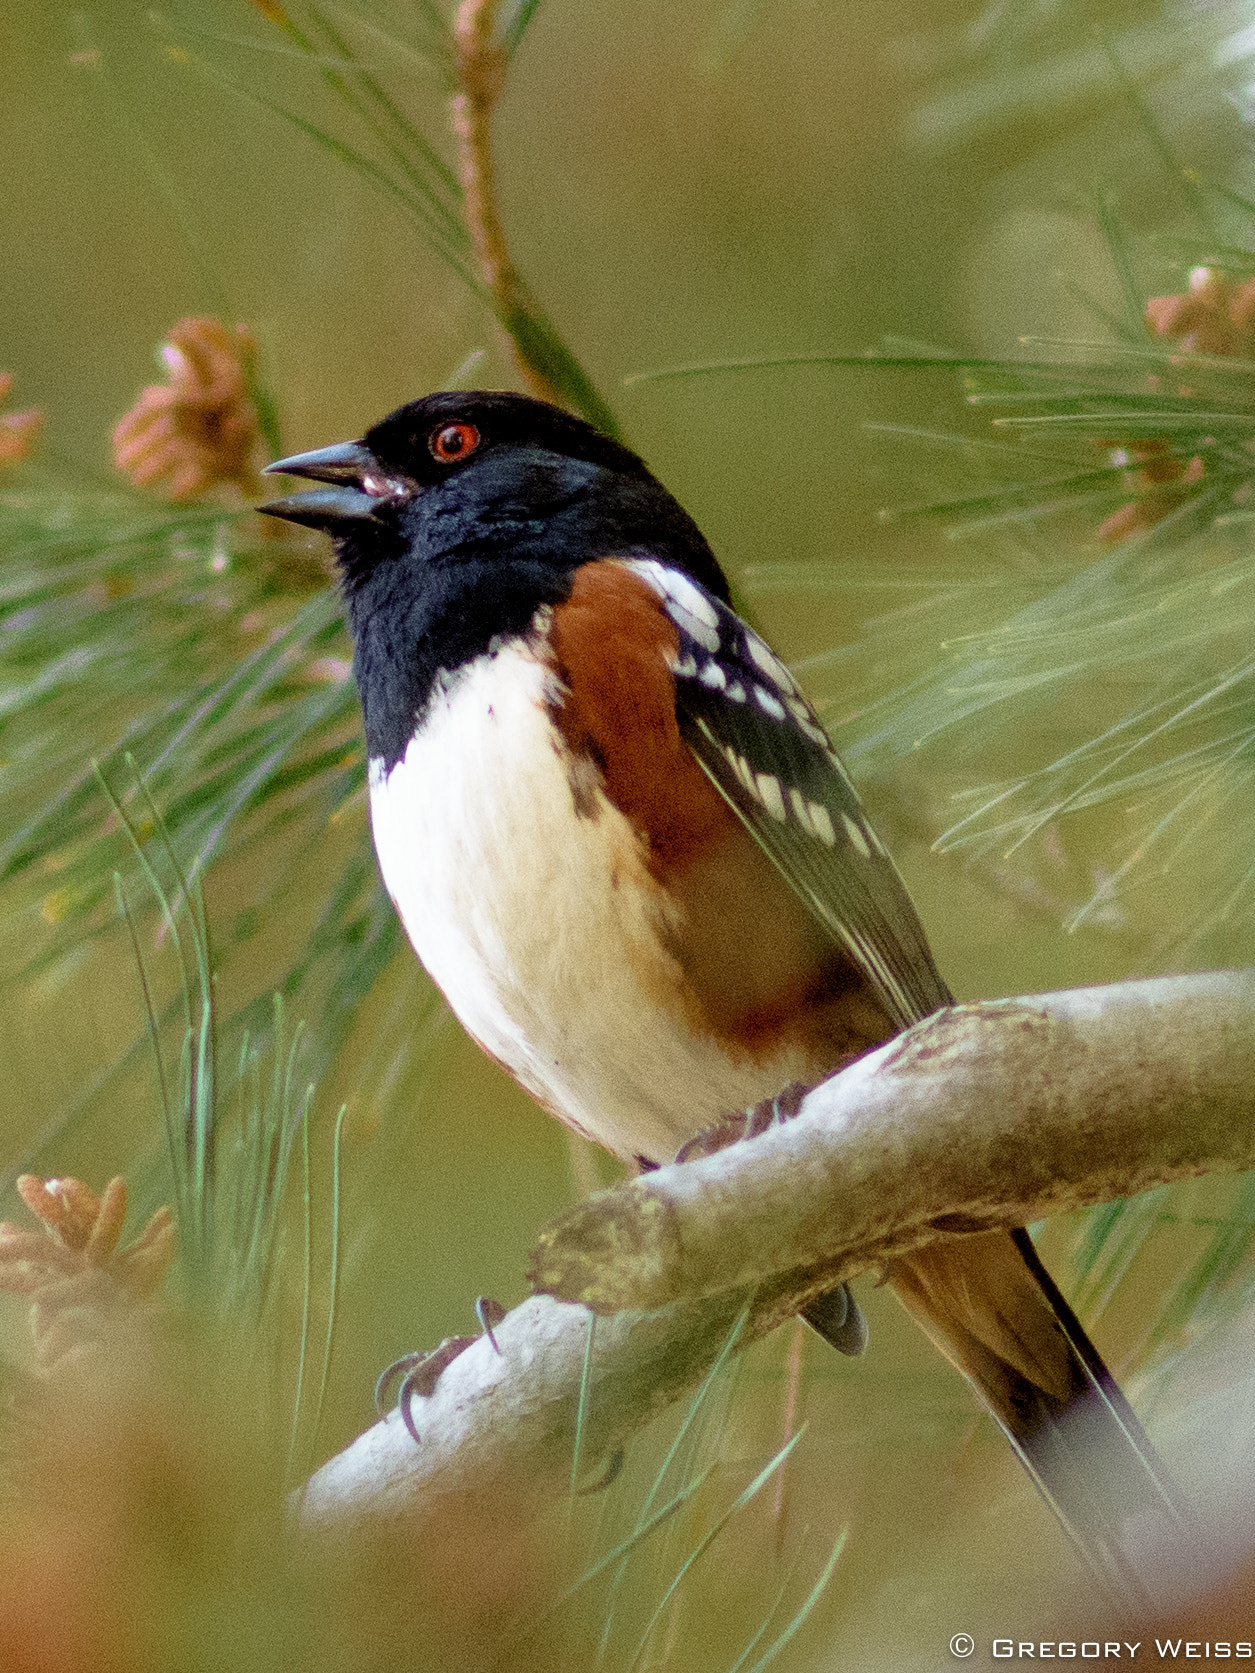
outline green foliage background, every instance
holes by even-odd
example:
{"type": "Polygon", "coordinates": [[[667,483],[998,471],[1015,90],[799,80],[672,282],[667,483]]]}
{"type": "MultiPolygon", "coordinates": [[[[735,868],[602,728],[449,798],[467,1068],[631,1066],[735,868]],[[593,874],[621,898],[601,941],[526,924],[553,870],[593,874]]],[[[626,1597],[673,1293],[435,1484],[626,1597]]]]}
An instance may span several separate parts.
{"type": "MultiPolygon", "coordinates": [[[[1219,190],[1250,192],[1249,140],[1227,92],[1241,85],[1240,6],[1183,16],[1147,3],[1016,5],[778,1],[546,0],[527,21],[495,128],[504,221],[530,287],[632,442],[699,520],[755,616],[819,699],[902,866],[949,979],[962,998],[1031,991],[1248,958],[1250,524],[1230,516],[1255,430],[1244,364],[1198,371],[1226,430],[1148,396],[1140,307],[1204,259],[1255,272],[1250,213],[1219,190]],[[1207,457],[1216,499],[1127,550],[1104,556],[1092,530],[1129,491],[1093,443],[1145,413],[1207,457]],[[832,363],[878,345],[894,367],[832,363]],[[1069,362],[1045,374],[995,364],[1025,357],[1069,362]]],[[[125,1168],[141,1211],[169,1194],[134,966],[114,909],[111,870],[132,865],[88,765],[95,754],[118,792],[132,751],[187,863],[199,855],[226,1033],[266,1039],[273,989],[309,1024],[300,1073],[317,1080],[312,1167],[327,1178],[333,1112],[345,1101],[342,1300],[322,1451],[365,1426],[373,1373],[397,1352],[466,1329],[477,1293],[517,1301],[533,1231],[608,1165],[580,1153],[462,1039],[400,941],[369,856],[354,692],[335,670],[347,650],[316,542],[290,550],[216,508],[174,512],[110,475],[107,431],[149,377],[152,349],[178,315],[212,311],[255,330],[285,449],[350,437],[397,403],[451,381],[512,385],[512,361],[467,265],[435,154],[447,159],[448,35],[435,8],[383,0],[307,9],[298,40],[241,0],[150,9],[117,1],[90,14],[18,0],[0,18],[6,77],[0,140],[10,160],[0,271],[0,363],[49,414],[48,447],[0,491],[0,952],[0,1160],[95,1181],[125,1168]],[[404,169],[343,92],[374,110],[368,72],[425,141],[404,169]]],[[[667,1666],[730,1668],[795,1560],[801,1598],[847,1522],[848,1545],[790,1666],[835,1645],[854,1666],[926,1666],[1013,1597],[1027,1627],[1071,1574],[1060,1539],[960,1383],[884,1295],[865,1285],[874,1346],[854,1365],[805,1346],[806,1434],[793,1457],[785,1556],[763,1492],[729,1528],[667,1622],[667,1666]]],[[[1122,1374],[1149,1362],[1171,1452],[1171,1376],[1184,1343],[1229,1320],[1247,1285],[1248,1188],[1203,1185],[1047,1232],[1047,1247],[1122,1374]]],[[[749,1354],[704,1441],[724,1506],[781,1444],[783,1338],[749,1354]]],[[[605,1500],[579,1512],[579,1551],[606,1549],[635,1515],[666,1437],[650,1437],[605,1500]]],[[[634,1596],[642,1621],[719,1506],[700,1497],[634,1596]]],[[[635,1638],[620,1625],[605,1654],[627,1665],[635,1638]]],[[[179,975],[157,961],[158,999],[171,1003],[179,975]]]]}

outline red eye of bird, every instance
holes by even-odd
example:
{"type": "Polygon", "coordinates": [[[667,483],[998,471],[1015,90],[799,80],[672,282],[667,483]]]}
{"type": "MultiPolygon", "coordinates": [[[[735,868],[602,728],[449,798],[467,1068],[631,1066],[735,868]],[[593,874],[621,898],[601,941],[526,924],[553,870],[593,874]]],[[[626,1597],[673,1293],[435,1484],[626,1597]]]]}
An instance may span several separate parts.
{"type": "Polygon", "coordinates": [[[452,463],[466,457],[477,448],[480,440],[479,430],[472,424],[467,422],[456,422],[442,426],[430,435],[429,448],[435,459],[442,463],[452,463]]]}

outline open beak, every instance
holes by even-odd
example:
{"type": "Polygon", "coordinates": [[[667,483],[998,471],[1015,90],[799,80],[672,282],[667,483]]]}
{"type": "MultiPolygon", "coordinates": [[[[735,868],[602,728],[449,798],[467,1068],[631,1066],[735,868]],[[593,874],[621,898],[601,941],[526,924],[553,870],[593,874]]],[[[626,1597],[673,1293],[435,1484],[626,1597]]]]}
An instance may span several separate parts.
{"type": "Polygon", "coordinates": [[[373,519],[383,503],[396,500],[404,491],[403,485],[389,477],[371,450],[361,442],[351,441],[284,458],[265,467],[265,473],[304,477],[330,486],[282,498],[257,507],[260,512],[335,534],[346,524],[373,519]]]}

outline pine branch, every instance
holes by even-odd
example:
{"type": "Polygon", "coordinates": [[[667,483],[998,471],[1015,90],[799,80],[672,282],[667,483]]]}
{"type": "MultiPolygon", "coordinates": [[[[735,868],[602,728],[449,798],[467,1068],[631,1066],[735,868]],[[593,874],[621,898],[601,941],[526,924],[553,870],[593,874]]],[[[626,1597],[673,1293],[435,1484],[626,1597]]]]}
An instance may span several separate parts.
{"type": "Polygon", "coordinates": [[[507,1494],[520,1510],[536,1510],[568,1493],[576,1432],[590,1471],[663,1408],[699,1383],[736,1329],[739,1349],[835,1282],[944,1235],[1010,1225],[1192,1175],[1255,1166],[1255,971],[1234,971],[971,1004],[940,1013],[827,1081],[808,1096],[798,1118],[697,1161],[667,1167],[580,1204],[545,1232],[536,1262],[536,1287],[593,1305],[604,1318],[543,1293],[514,1310],[486,1337],[454,1357],[409,1408],[422,1442],[416,1446],[396,1412],[322,1467],[304,1489],[300,1515],[308,1527],[326,1530],[399,1518],[420,1539],[452,1501],[507,1494]]]}

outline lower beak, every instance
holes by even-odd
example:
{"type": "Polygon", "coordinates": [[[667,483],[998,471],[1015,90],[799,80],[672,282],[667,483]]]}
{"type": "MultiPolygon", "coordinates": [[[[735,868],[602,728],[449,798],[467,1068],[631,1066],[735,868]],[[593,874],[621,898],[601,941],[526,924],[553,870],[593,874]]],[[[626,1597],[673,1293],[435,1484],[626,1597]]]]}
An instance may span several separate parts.
{"type": "Polygon", "coordinates": [[[296,494],[257,506],[258,512],[333,533],[345,524],[373,519],[380,505],[378,498],[349,487],[341,487],[296,494]]]}
{"type": "Polygon", "coordinates": [[[345,524],[373,519],[384,501],[395,497],[396,485],[387,479],[383,468],[371,450],[361,442],[346,442],[281,459],[266,467],[265,473],[303,477],[331,485],[322,489],[279,499],[257,507],[262,513],[333,533],[345,524]]]}

